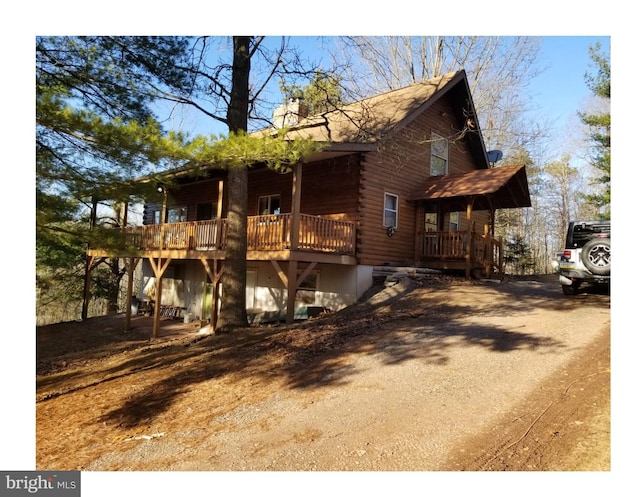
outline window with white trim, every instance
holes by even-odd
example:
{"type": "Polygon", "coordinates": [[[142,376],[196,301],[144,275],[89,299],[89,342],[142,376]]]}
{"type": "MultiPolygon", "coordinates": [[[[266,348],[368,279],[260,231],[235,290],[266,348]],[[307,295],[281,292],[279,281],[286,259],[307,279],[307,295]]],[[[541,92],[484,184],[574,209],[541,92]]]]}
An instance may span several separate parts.
{"type": "MultiPolygon", "coordinates": [[[[167,223],[187,222],[187,206],[181,206],[179,207],[172,207],[167,209],[166,218],[167,223]]],[[[161,224],[161,210],[154,210],[153,215],[155,224],[161,224]]]]}
{"type": "Polygon", "coordinates": [[[187,206],[182,206],[180,207],[173,207],[168,209],[167,214],[167,222],[170,223],[186,222],[187,218],[187,206]]]}
{"type": "Polygon", "coordinates": [[[280,214],[281,207],[280,206],[280,195],[268,195],[266,196],[262,196],[258,198],[258,215],[280,214]]]}
{"type": "Polygon", "coordinates": [[[448,140],[445,138],[435,133],[432,133],[431,138],[431,167],[430,172],[431,176],[440,176],[448,173],[448,140]]]}
{"type": "Polygon", "coordinates": [[[397,195],[385,192],[384,197],[384,213],[383,224],[385,228],[397,228],[398,224],[398,197],[397,195]]]}

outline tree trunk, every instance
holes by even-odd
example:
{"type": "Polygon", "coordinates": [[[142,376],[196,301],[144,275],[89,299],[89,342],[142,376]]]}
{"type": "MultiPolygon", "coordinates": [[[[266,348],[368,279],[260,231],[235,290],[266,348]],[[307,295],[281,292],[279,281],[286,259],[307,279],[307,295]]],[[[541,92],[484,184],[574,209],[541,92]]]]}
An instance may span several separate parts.
{"type": "MultiPolygon", "coordinates": [[[[247,228],[247,194],[248,172],[246,167],[229,169],[228,180],[228,215],[226,255],[224,271],[221,279],[222,293],[220,313],[215,332],[227,332],[239,327],[248,326],[246,310],[246,276],[247,228]]],[[[248,121],[250,59],[249,47],[251,37],[234,37],[233,42],[234,49],[231,96],[227,116],[230,134],[247,131],[248,121]]]]}

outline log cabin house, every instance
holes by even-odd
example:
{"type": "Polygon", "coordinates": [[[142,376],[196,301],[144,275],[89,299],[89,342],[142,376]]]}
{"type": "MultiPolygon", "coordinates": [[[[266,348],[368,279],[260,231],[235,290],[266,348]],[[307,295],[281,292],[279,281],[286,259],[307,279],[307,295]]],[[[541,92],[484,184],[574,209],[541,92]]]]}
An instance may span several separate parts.
{"type": "MultiPolygon", "coordinates": [[[[407,266],[464,271],[468,277],[502,272],[502,243],[494,237],[495,210],[531,206],[525,166],[492,167],[483,141],[465,72],[459,71],[370,98],[321,115],[307,116],[304,102],[293,101],[274,111],[274,123],[288,126],[287,136],[309,138],[327,143],[327,147],[284,174],[261,167],[250,168],[248,195],[247,312],[254,320],[285,319],[289,322],[320,309],[336,310],[355,302],[372,284],[375,266],[407,266]]],[[[108,253],[96,246],[88,250],[88,257],[124,256],[131,272],[139,260],[143,261],[143,288],[127,291],[182,310],[188,316],[216,320],[219,291],[218,284],[225,258],[226,172],[213,166],[197,175],[176,175],[163,204],[146,204],[142,226],[124,227],[129,244],[137,248],[136,255],[108,253]]]]}

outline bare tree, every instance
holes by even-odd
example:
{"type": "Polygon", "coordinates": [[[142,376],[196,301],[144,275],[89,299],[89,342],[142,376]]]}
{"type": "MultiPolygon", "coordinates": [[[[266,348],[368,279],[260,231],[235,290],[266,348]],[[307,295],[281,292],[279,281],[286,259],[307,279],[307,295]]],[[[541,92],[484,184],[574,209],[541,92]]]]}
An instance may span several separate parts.
{"type": "Polygon", "coordinates": [[[537,74],[535,66],[541,40],[533,37],[432,36],[428,37],[393,36],[374,37],[343,37],[339,40],[340,48],[336,53],[336,64],[345,68],[344,80],[351,83],[351,90],[362,97],[398,88],[446,73],[463,69],[467,72],[471,92],[488,148],[508,149],[516,147],[525,147],[542,135],[544,127],[527,120],[524,111],[532,106],[525,88],[537,74]]]}
{"type": "MultiPolygon", "coordinates": [[[[281,38],[279,43],[261,36],[235,36],[231,38],[197,38],[193,45],[193,68],[180,68],[191,72],[194,82],[192,94],[164,94],[164,98],[179,106],[193,109],[216,121],[226,125],[230,136],[244,136],[248,131],[271,126],[271,111],[275,106],[275,102],[269,100],[267,89],[278,81],[293,76],[311,78],[319,69],[301,58],[297,50],[289,47],[287,38],[281,38]],[[228,46],[229,41],[232,45],[230,58],[228,46]]],[[[224,269],[221,280],[223,290],[220,313],[216,328],[217,332],[227,331],[247,325],[246,302],[247,200],[248,174],[247,167],[252,163],[249,157],[244,163],[228,168],[228,195],[227,240],[224,269]]]]}

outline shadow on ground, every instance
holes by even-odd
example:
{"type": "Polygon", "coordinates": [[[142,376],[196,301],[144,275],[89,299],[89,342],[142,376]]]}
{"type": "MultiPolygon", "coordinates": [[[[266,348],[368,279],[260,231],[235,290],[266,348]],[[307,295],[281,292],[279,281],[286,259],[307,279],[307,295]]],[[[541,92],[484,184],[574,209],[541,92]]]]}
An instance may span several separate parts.
{"type": "Polygon", "coordinates": [[[558,284],[543,281],[512,281],[505,283],[482,282],[470,283],[433,282],[418,285],[405,293],[389,292],[389,299],[378,298],[375,305],[364,302],[333,314],[290,326],[255,326],[231,334],[207,336],[197,335],[194,328],[185,335],[168,335],[150,342],[142,321],[134,321],[138,329],[125,334],[114,325],[107,332],[101,319],[58,329],[58,342],[64,333],[77,339],[55,352],[47,352],[46,342],[54,343],[56,332],[44,329],[38,341],[38,398],[42,401],[133,375],[154,373],[144,388],[120,398],[98,421],[123,426],[139,426],[165,412],[186,392],[196,384],[217,380],[273,383],[291,389],[311,389],[347,383],[354,372],[353,357],[361,355],[374,355],[388,365],[418,358],[434,365],[447,365],[450,348],[463,344],[502,353],[525,348],[551,354],[567,345],[551,338],[509,328],[509,317],[533,309],[566,310],[586,305],[609,309],[609,295],[586,291],[572,298],[563,297],[558,284]],[[505,317],[504,325],[490,326],[474,323],[470,316],[505,317]]]}

